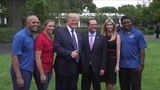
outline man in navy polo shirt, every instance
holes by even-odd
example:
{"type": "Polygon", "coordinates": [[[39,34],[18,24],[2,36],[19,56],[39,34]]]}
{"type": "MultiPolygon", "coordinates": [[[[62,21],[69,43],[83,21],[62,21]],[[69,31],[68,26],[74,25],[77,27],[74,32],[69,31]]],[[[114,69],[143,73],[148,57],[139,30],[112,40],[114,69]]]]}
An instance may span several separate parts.
{"type": "Polygon", "coordinates": [[[127,16],[123,16],[121,19],[122,27],[123,27],[121,31],[119,32],[121,39],[121,48],[120,65],[120,69],[119,74],[120,84],[121,90],[141,90],[141,74],[143,70],[144,66],[145,50],[145,49],[147,46],[142,33],[135,28],[132,24],[132,23],[131,19],[127,16]]]}
{"type": "Polygon", "coordinates": [[[34,43],[33,32],[38,30],[39,24],[39,20],[37,16],[33,15],[29,16],[28,16],[26,20],[26,27],[25,27],[18,32],[17,32],[13,38],[12,45],[12,57],[11,74],[13,86],[13,90],[29,90],[32,77],[32,73],[34,70],[34,43]]]}

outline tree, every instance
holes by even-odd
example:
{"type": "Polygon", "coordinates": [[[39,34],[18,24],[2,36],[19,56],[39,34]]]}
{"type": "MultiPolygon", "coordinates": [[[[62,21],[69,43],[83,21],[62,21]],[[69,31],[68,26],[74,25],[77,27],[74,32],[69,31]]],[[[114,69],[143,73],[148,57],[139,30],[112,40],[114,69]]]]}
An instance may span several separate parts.
{"type": "Polygon", "coordinates": [[[119,6],[118,11],[119,13],[127,15],[131,18],[134,24],[140,26],[140,22],[142,21],[140,21],[142,17],[142,9],[140,5],[137,5],[136,7],[132,5],[125,5],[120,7],[119,6]]]}
{"type": "Polygon", "coordinates": [[[81,10],[82,10],[86,7],[88,7],[89,12],[94,13],[96,10],[96,6],[93,2],[93,0],[80,0],[81,2],[81,10]]]}
{"type": "Polygon", "coordinates": [[[97,12],[102,13],[117,13],[117,9],[114,7],[101,7],[103,8],[98,8],[97,12]]]}
{"type": "Polygon", "coordinates": [[[44,21],[46,17],[53,17],[51,18],[56,17],[60,17],[60,13],[70,13],[68,12],[82,13],[84,8],[87,7],[90,12],[94,12],[96,7],[94,3],[93,5],[93,0],[27,0],[23,8],[22,9],[22,19],[25,19],[25,17],[31,14],[35,14],[39,16],[41,21],[44,21]]]}
{"type": "Polygon", "coordinates": [[[160,1],[158,0],[153,0],[153,2],[151,2],[148,9],[149,9],[150,18],[152,22],[153,23],[160,22],[160,1]]]}
{"type": "Polygon", "coordinates": [[[22,14],[22,20],[23,20],[29,15],[30,15],[34,14],[38,16],[41,22],[42,22],[47,19],[49,18],[53,18],[58,15],[53,12],[59,11],[58,10],[58,8],[51,7],[57,5],[52,1],[54,0],[27,0],[25,4],[22,8],[21,12],[22,14]]]}

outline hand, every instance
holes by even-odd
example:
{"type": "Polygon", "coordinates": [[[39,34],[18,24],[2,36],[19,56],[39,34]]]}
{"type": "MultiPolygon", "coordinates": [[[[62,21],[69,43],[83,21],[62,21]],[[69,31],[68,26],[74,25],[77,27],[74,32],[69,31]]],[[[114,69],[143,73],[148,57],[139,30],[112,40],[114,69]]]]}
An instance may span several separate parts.
{"type": "Polygon", "coordinates": [[[79,56],[78,51],[79,50],[75,50],[71,52],[71,57],[75,59],[76,58],[79,56]]]}
{"type": "Polygon", "coordinates": [[[17,83],[18,87],[22,88],[23,86],[24,88],[24,81],[22,77],[18,77],[17,79],[17,83]]]}
{"type": "Polygon", "coordinates": [[[46,76],[47,75],[43,74],[41,76],[40,74],[41,83],[45,83],[46,81],[46,76]]]}
{"type": "Polygon", "coordinates": [[[100,70],[100,74],[101,76],[105,74],[105,70],[100,70]]]}
{"type": "Polygon", "coordinates": [[[119,69],[120,71],[119,66],[116,65],[115,70],[115,71],[118,75],[119,69]]]}
{"type": "Polygon", "coordinates": [[[144,68],[144,65],[139,65],[137,69],[139,72],[143,72],[144,68]]]}

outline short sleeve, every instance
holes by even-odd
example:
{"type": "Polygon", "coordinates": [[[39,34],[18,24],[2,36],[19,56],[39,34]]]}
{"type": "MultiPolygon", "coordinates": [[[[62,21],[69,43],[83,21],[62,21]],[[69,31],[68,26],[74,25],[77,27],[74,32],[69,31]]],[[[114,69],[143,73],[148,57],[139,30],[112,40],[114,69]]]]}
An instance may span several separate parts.
{"type": "Polygon", "coordinates": [[[42,41],[42,36],[40,35],[36,37],[35,42],[35,50],[43,50],[44,46],[43,45],[43,41],[42,43],[43,39],[42,41]]]}
{"type": "Polygon", "coordinates": [[[140,48],[140,49],[148,47],[147,46],[147,44],[142,33],[140,32],[138,35],[138,44],[140,48]]]}
{"type": "Polygon", "coordinates": [[[20,35],[16,35],[13,37],[12,44],[12,54],[19,55],[23,54],[22,53],[22,47],[24,39],[25,38],[20,35]]]}

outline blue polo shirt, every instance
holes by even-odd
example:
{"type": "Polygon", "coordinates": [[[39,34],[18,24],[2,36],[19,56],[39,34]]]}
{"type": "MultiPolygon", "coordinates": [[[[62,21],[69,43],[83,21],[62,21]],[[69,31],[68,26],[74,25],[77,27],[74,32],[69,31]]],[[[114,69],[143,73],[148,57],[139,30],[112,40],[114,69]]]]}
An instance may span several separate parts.
{"type": "Polygon", "coordinates": [[[140,50],[147,47],[147,45],[144,39],[143,34],[134,27],[132,27],[130,31],[130,32],[127,33],[123,31],[120,31],[119,33],[121,40],[121,48],[120,63],[120,67],[127,68],[137,68],[140,63],[140,50]]]}
{"type": "Polygon", "coordinates": [[[33,35],[27,28],[23,28],[23,29],[16,33],[14,37],[13,36],[12,47],[12,54],[14,55],[18,55],[18,57],[21,71],[22,70],[24,70],[33,72],[34,68],[34,42],[33,35]]]}

